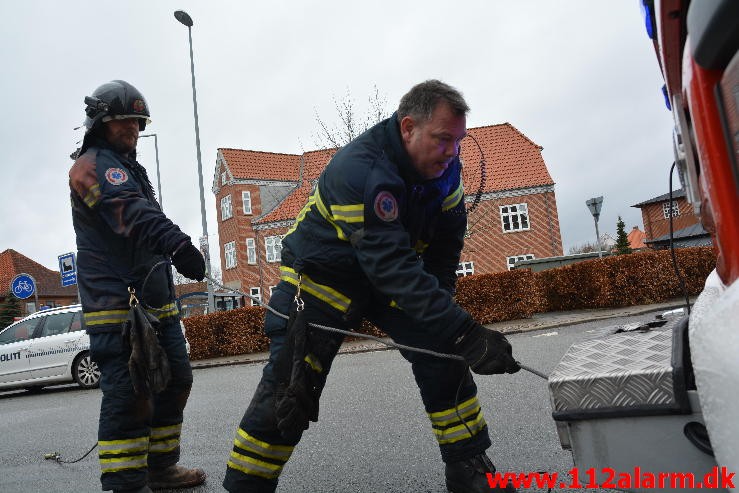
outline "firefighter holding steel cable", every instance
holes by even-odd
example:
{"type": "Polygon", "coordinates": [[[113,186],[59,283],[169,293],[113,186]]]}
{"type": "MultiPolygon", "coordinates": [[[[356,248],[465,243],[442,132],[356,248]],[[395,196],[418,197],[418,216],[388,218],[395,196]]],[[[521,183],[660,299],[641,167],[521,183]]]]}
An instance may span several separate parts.
{"type": "Polygon", "coordinates": [[[496,470],[485,451],[492,445],[470,370],[480,374],[513,373],[521,369],[512,356],[511,346],[501,333],[482,327],[452,299],[467,220],[458,147],[466,134],[467,103],[456,89],[435,79],[415,85],[401,100],[397,111],[339,150],[322,173],[315,190],[282,241],[281,279],[268,304],[279,313],[291,313],[288,321],[267,311],[264,331],[270,339],[270,359],[236,433],[223,485],[229,492],[275,492],[281,471],[310,421],[317,421],[319,397],[344,335],[311,328],[310,323],[345,329],[357,328],[364,317],[398,343],[461,356],[466,362],[401,350],[411,366],[445,465],[446,487],[453,493],[516,491],[512,486],[491,490],[485,474],[496,470]]]}

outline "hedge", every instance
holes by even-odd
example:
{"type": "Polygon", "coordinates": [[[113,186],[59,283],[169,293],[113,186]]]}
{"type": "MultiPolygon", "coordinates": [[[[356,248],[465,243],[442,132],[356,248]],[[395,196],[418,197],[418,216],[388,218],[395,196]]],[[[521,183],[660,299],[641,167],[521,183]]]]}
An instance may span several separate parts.
{"type": "MultiPolygon", "coordinates": [[[[638,252],[630,255],[614,256],[586,261],[536,273],[539,279],[543,296],[540,307],[542,311],[555,311],[594,308],[620,307],[656,303],[682,296],[683,292],[674,270],[670,252],[666,250],[638,252]]],[[[688,295],[697,295],[702,291],[706,277],[716,265],[716,257],[710,247],[679,249],[675,251],[677,263],[684,278],[688,295]]]]}
{"type": "MultiPolygon", "coordinates": [[[[469,276],[459,279],[455,300],[481,324],[531,317],[538,312],[627,306],[656,303],[680,297],[683,293],[673,268],[670,252],[665,250],[643,252],[591,260],[554,269],[534,273],[527,269],[519,269],[507,272],[469,276]]],[[[184,319],[193,360],[265,351],[268,349],[268,340],[262,331],[265,309],[261,307],[246,307],[237,309],[184,319]]],[[[715,266],[716,258],[710,247],[676,249],[677,262],[684,277],[689,296],[699,294],[708,275],[715,266]]],[[[383,333],[365,321],[359,332],[383,337],[383,333]]]]}
{"type": "Polygon", "coordinates": [[[244,307],[236,309],[204,315],[194,316],[183,319],[186,329],[186,334],[191,347],[190,358],[194,360],[266,351],[269,346],[269,341],[262,331],[265,309],[261,307],[244,307]]]}
{"type": "Polygon", "coordinates": [[[490,274],[475,275],[458,279],[456,299],[460,306],[469,312],[478,323],[485,324],[507,320],[526,318],[539,311],[542,297],[540,284],[534,273],[527,269],[490,274]]]}

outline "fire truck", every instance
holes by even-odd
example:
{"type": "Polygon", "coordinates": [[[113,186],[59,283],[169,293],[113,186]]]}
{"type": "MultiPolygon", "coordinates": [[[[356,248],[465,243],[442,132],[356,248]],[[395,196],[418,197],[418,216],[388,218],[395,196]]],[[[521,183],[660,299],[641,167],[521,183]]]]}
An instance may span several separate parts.
{"type": "MultiPolygon", "coordinates": [[[[739,113],[739,0],[640,0],[647,34],[653,45],[664,79],[663,96],[675,123],[673,139],[676,173],[704,228],[711,233],[718,264],[706,281],[704,289],[685,316],[656,320],[652,323],[605,328],[595,338],[572,345],[548,379],[553,415],[562,447],[571,450],[578,471],[595,471],[600,480],[606,479],[603,471],[676,473],[681,481],[687,478],[705,479],[713,471],[735,472],[733,491],[739,491],[739,281],[739,113]]],[[[629,491],[655,491],[692,486],[688,483],[638,485],[638,481],[623,489],[629,491]]],[[[699,487],[713,487],[708,481],[699,487]]]]}

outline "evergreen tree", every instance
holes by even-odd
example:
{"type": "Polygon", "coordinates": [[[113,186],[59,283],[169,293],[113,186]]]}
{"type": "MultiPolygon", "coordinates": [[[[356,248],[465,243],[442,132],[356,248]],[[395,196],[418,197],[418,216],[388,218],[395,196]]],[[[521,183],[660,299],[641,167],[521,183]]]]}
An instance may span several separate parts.
{"type": "Polygon", "coordinates": [[[633,253],[629,243],[627,235],[625,231],[625,226],[624,222],[620,216],[618,216],[617,229],[617,240],[614,248],[616,255],[628,254],[633,253]]]}
{"type": "Polygon", "coordinates": [[[15,318],[21,315],[21,308],[19,300],[9,291],[4,294],[4,300],[0,304],[0,330],[11,324],[15,318]]]}

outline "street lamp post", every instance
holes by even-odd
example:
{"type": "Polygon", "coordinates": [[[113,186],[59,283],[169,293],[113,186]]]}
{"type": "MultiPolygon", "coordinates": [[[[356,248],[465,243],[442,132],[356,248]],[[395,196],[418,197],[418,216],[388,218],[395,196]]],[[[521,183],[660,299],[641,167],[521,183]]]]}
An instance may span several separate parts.
{"type": "Polygon", "coordinates": [[[160,208],[163,212],[163,201],[161,185],[160,171],[160,167],[158,151],[158,143],[157,134],[145,134],[138,137],[142,138],[149,137],[154,137],[155,146],[155,150],[157,173],[158,196],[160,208]]]}
{"type": "MultiPolygon", "coordinates": [[[[211,273],[211,264],[209,250],[205,204],[201,154],[200,143],[196,91],[191,29],[193,22],[191,17],[183,10],[174,11],[174,15],[177,20],[188,28],[188,33],[190,53],[192,88],[194,113],[196,144],[201,208],[201,212],[203,235],[200,241],[200,246],[204,256],[208,277],[211,273]]],[[[208,298],[208,311],[213,312],[215,308],[214,303],[213,286],[209,277],[207,280],[208,298]]]]}
{"type": "Polygon", "coordinates": [[[594,218],[599,258],[602,258],[602,253],[601,240],[599,234],[598,226],[598,222],[603,200],[602,196],[597,197],[586,200],[586,204],[594,218]]]}

